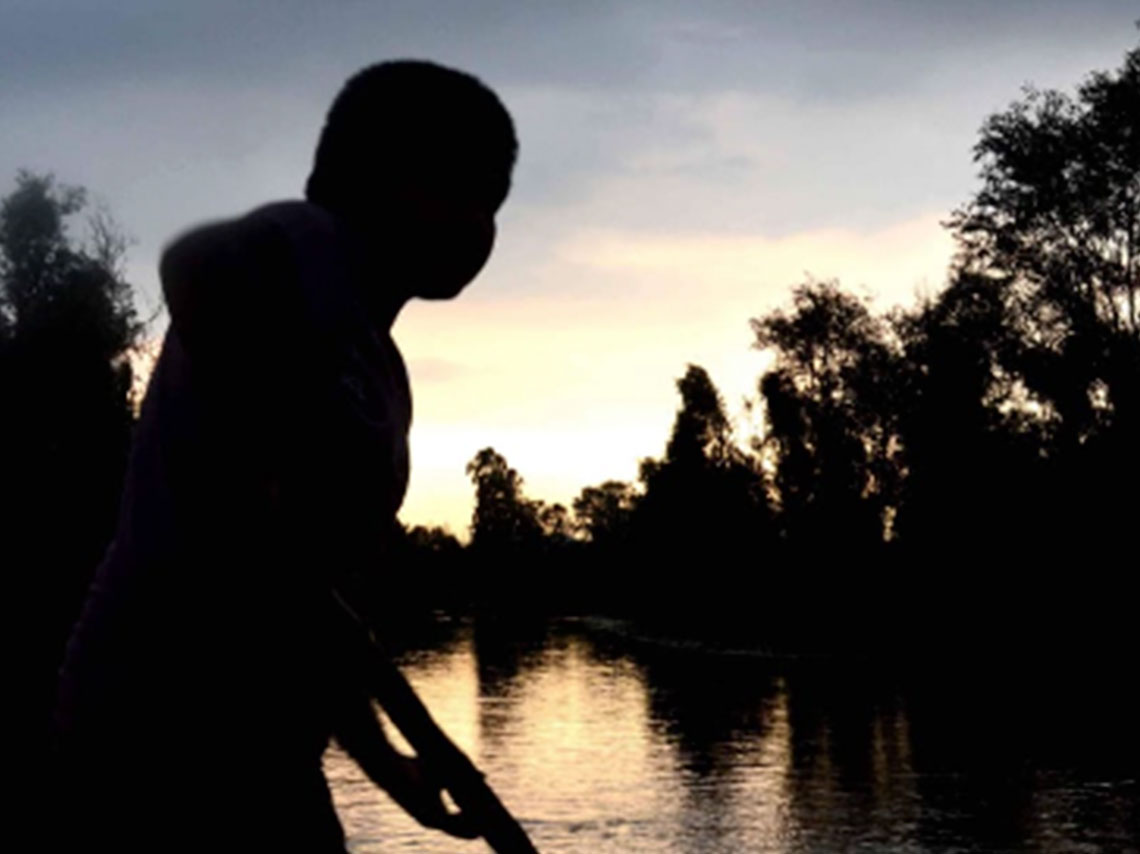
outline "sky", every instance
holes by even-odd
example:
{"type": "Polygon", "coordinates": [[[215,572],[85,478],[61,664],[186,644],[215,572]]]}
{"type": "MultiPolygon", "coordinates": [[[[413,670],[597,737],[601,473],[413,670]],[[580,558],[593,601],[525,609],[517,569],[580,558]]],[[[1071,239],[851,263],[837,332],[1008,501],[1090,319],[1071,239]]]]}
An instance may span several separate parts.
{"type": "Polygon", "coordinates": [[[160,311],[149,333],[157,339],[165,327],[155,268],[164,243],[195,223],[244,212],[266,201],[300,196],[326,108],[345,78],[368,63],[390,58],[426,58],[474,73],[497,91],[514,116],[521,146],[512,195],[500,213],[496,253],[477,280],[455,302],[409,304],[394,327],[413,385],[412,478],[401,518],[408,524],[442,524],[464,537],[474,504],[463,466],[482,447],[493,446],[523,475],[528,496],[569,504],[582,487],[610,479],[635,480],[639,458],[661,455],[678,405],[674,382],[691,362],[707,368],[743,434],[765,356],[753,349],[748,320],[788,304],[792,287],[808,278],[836,279],[880,308],[908,304],[942,286],[953,243],[940,223],[977,188],[971,150],[983,119],[1018,97],[1023,84],[1070,90],[1091,71],[1116,68],[1136,40],[1137,0],[954,2],[887,0],[542,2],[379,0],[0,0],[0,194],[10,191],[18,168],[52,172],[64,183],[83,185],[111,211],[132,238],[128,270],[142,314],[160,311]]]}

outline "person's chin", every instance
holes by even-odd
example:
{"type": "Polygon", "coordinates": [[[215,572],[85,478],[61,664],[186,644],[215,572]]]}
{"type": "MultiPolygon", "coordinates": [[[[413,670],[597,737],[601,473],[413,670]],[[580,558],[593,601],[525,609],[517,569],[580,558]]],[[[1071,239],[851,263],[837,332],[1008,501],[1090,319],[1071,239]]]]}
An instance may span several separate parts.
{"type": "Polygon", "coordinates": [[[440,301],[455,298],[466,288],[470,280],[459,282],[454,280],[449,282],[434,281],[421,284],[416,293],[419,298],[432,301],[440,301]]]}
{"type": "Polygon", "coordinates": [[[486,259],[485,256],[478,265],[456,265],[443,268],[438,268],[432,273],[421,276],[415,295],[428,300],[445,300],[454,298],[462,292],[478,275],[481,270],[486,259]]]}

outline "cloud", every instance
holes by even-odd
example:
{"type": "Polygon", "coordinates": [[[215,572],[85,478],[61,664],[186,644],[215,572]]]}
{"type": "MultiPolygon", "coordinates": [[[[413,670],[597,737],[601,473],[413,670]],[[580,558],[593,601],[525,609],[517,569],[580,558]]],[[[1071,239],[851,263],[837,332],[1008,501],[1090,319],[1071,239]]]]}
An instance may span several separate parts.
{"type": "Polygon", "coordinates": [[[307,0],[202,0],[180,4],[135,0],[6,0],[0,40],[0,72],[9,91],[51,91],[132,79],[238,83],[253,80],[261,86],[326,91],[329,83],[361,64],[392,56],[426,56],[465,66],[509,87],[531,86],[611,95],[638,90],[698,94],[731,89],[811,100],[859,99],[912,88],[954,56],[979,50],[997,53],[1028,43],[1059,49],[1099,41],[1103,47],[1115,29],[1127,31],[1136,16],[1134,0],[1091,0],[1077,5],[1059,0],[965,0],[955,3],[892,0],[788,2],[710,0],[697,6],[681,0],[578,0],[574,3],[441,0],[342,0],[317,4],[307,0]]]}

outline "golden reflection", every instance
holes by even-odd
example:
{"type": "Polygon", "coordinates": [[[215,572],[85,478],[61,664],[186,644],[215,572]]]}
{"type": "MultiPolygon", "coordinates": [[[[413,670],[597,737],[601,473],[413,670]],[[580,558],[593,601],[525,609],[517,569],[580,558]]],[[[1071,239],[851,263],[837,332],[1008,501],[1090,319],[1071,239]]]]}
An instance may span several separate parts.
{"type": "MultiPolygon", "coordinates": [[[[504,801],[528,826],[543,851],[688,851],[696,839],[715,837],[739,851],[764,839],[765,847],[778,848],[789,836],[788,777],[791,749],[787,694],[783,684],[753,712],[755,720],[725,748],[733,758],[723,772],[700,781],[680,771],[679,744],[665,722],[652,720],[650,699],[643,671],[629,658],[600,659],[589,639],[571,634],[528,658],[505,680],[487,684],[481,696],[474,640],[469,632],[454,649],[405,662],[405,671],[444,728],[479,763],[504,801]]],[[[428,852],[484,850],[419,829],[372,787],[335,748],[326,757],[335,799],[355,853],[411,849],[428,852]]]]}

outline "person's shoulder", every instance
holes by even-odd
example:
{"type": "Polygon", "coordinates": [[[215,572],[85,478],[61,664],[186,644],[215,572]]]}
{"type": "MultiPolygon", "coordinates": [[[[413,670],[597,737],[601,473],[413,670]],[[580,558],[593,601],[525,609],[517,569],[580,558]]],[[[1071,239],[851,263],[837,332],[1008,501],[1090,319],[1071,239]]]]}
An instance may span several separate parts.
{"type": "Polygon", "coordinates": [[[304,200],[283,200],[263,204],[237,216],[212,220],[181,233],[168,245],[167,250],[192,251],[196,254],[212,250],[220,251],[284,239],[307,233],[335,233],[335,221],[330,213],[318,206],[304,200]]]}
{"type": "Polygon", "coordinates": [[[181,234],[165,248],[159,264],[160,281],[172,321],[190,352],[213,348],[212,340],[237,341],[239,331],[253,325],[262,329],[274,324],[289,329],[302,329],[308,309],[302,292],[307,268],[321,262],[334,231],[330,215],[322,209],[303,201],[284,201],[265,204],[232,218],[210,221],[181,234]]]}
{"type": "Polygon", "coordinates": [[[329,239],[333,238],[337,232],[337,223],[332,214],[322,207],[304,200],[283,200],[265,204],[251,210],[240,219],[244,227],[252,229],[275,229],[288,239],[294,241],[318,238],[329,239]]]}

